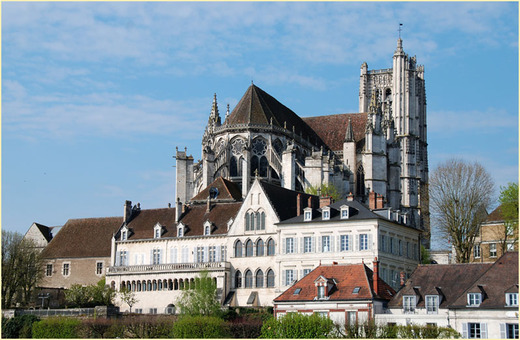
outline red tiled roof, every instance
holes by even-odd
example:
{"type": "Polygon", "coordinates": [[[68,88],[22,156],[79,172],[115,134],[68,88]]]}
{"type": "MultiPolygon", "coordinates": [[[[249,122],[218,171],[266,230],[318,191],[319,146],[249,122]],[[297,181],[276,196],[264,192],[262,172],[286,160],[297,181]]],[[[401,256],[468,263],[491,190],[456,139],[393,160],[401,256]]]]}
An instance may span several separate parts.
{"type": "Polygon", "coordinates": [[[112,235],[119,229],[123,221],[123,217],[106,217],[103,218],[70,219],[61,229],[41,253],[44,258],[67,258],[90,257],[110,257],[111,241],[112,235]]]}
{"type": "Polygon", "coordinates": [[[237,184],[227,180],[219,176],[217,179],[194,197],[190,201],[206,201],[209,195],[209,191],[211,187],[218,189],[218,195],[216,199],[221,200],[229,200],[240,201],[242,198],[242,194],[240,189],[237,184]]]}
{"type": "Polygon", "coordinates": [[[329,295],[329,301],[362,300],[373,299],[375,298],[389,300],[396,292],[380,278],[379,281],[379,295],[375,296],[373,292],[372,271],[364,264],[350,264],[348,265],[322,265],[316,268],[276,298],[274,300],[275,302],[304,301],[313,301],[317,294],[317,289],[315,285],[315,280],[322,276],[328,279],[333,279],[336,283],[335,288],[332,289],[329,295]],[[360,288],[358,293],[353,293],[356,287],[360,288]],[[296,289],[300,289],[299,294],[295,295],[296,289]]]}
{"type": "Polygon", "coordinates": [[[334,151],[343,150],[343,144],[345,137],[349,119],[351,119],[354,135],[355,142],[359,142],[365,138],[365,130],[367,119],[367,113],[352,113],[350,114],[340,114],[312,117],[304,117],[303,119],[320,137],[330,149],[334,151]]]}

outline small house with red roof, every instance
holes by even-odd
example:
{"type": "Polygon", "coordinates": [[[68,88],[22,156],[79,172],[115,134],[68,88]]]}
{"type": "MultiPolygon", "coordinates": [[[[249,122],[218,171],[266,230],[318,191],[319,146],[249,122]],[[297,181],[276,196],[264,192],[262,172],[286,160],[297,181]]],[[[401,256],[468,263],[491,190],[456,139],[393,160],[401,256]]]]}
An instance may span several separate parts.
{"type": "Polygon", "coordinates": [[[274,312],[276,317],[293,312],[308,314],[316,313],[330,318],[339,325],[348,325],[373,320],[376,313],[381,313],[388,302],[395,294],[395,290],[380,278],[378,274],[379,268],[377,258],[373,265],[373,271],[365,263],[357,264],[342,264],[320,265],[280,295],[274,299],[274,312]]]}

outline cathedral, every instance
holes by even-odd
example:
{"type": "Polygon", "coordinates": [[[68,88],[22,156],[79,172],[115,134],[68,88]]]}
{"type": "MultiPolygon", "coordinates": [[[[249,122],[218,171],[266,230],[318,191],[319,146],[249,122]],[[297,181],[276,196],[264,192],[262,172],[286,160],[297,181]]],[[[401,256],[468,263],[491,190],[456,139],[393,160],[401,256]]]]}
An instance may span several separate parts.
{"type": "Polygon", "coordinates": [[[393,57],[392,69],[369,70],[366,62],[361,65],[359,92],[359,112],[312,117],[301,117],[256,85],[252,83],[231,113],[228,105],[225,117],[220,116],[216,94],[202,140],[202,159],[197,162],[183,150],[176,150],[176,199],[183,203],[188,202],[217,178],[222,177],[239,185],[242,191],[242,198],[246,196],[255,178],[292,190],[300,191],[332,184],[343,198],[352,193],[359,201],[366,203],[372,191],[382,200],[384,207],[401,212],[405,223],[423,231],[422,242],[428,247],[430,236],[427,186],[428,172],[426,101],[424,74],[424,66],[417,64],[415,57],[409,57],[404,51],[400,37],[393,57]]]}

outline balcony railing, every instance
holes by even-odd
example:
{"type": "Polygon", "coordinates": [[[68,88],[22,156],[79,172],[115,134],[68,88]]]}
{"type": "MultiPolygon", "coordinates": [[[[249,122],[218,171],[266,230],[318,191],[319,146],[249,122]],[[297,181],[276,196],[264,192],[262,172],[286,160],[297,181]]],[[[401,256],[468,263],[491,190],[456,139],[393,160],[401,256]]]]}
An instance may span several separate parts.
{"type": "Polygon", "coordinates": [[[230,269],[230,262],[204,262],[202,263],[176,263],[164,264],[144,265],[122,266],[112,266],[108,267],[107,274],[135,273],[165,272],[179,272],[194,271],[217,269],[230,269]]]}

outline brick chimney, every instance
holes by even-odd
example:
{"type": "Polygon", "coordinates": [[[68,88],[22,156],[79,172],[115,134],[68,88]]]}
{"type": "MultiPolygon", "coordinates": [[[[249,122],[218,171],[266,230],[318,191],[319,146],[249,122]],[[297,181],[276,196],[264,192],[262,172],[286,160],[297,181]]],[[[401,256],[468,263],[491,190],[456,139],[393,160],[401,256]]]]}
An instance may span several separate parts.
{"type": "Polygon", "coordinates": [[[376,201],[376,209],[382,209],[384,206],[384,199],[383,195],[379,194],[377,194],[376,201]]]}
{"type": "Polygon", "coordinates": [[[374,191],[370,191],[369,196],[369,208],[372,210],[376,209],[376,193],[374,191]]]}
{"type": "Polygon", "coordinates": [[[301,194],[298,194],[297,197],[297,215],[295,216],[300,216],[301,214],[302,209],[301,204],[301,194]]]}
{"type": "Polygon", "coordinates": [[[308,201],[308,203],[307,207],[313,208],[312,200],[312,196],[309,196],[308,201]]]}
{"type": "Polygon", "coordinates": [[[320,197],[320,208],[331,205],[333,202],[333,201],[332,197],[328,196],[324,196],[320,197]]]}
{"type": "Polygon", "coordinates": [[[379,262],[377,259],[377,257],[376,256],[373,262],[373,289],[375,294],[378,295],[379,295],[379,262]]]}
{"type": "Polygon", "coordinates": [[[400,274],[400,285],[401,287],[405,285],[405,275],[404,271],[401,271],[400,274]]]}
{"type": "Polygon", "coordinates": [[[130,220],[132,212],[132,202],[128,200],[126,200],[124,206],[123,221],[124,223],[128,223],[130,220]]]}

